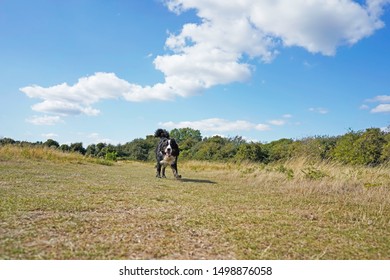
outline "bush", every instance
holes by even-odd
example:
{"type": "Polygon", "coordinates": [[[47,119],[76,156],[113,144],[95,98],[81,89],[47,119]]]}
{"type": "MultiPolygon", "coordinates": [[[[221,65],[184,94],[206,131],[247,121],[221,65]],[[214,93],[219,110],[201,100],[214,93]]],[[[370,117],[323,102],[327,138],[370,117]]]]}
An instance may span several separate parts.
{"type": "Polygon", "coordinates": [[[371,165],[379,165],[381,156],[382,150],[385,143],[384,134],[379,128],[372,128],[366,130],[356,142],[355,145],[357,158],[356,158],[354,163],[360,164],[371,165]]]}
{"type": "Polygon", "coordinates": [[[145,161],[150,160],[153,158],[155,158],[154,151],[157,144],[158,139],[152,136],[149,136],[145,139],[143,139],[139,138],[127,143],[122,146],[121,147],[121,156],[123,156],[129,159],[134,160],[138,160],[145,161]]]}
{"type": "Polygon", "coordinates": [[[390,160],[390,141],[389,141],[385,143],[382,148],[381,155],[381,159],[380,157],[381,162],[389,162],[390,160]]]}
{"type": "Polygon", "coordinates": [[[77,152],[83,155],[85,155],[86,151],[86,150],[87,149],[83,148],[83,144],[80,142],[76,143],[72,143],[70,146],[70,151],[73,152],[77,152]]]}
{"type": "Polygon", "coordinates": [[[293,169],[288,168],[283,165],[280,165],[274,170],[280,173],[282,173],[286,175],[288,179],[293,179],[294,177],[294,173],[293,169]]]}
{"type": "Polygon", "coordinates": [[[377,165],[381,162],[383,149],[387,144],[385,139],[384,134],[379,128],[371,128],[363,132],[355,132],[351,131],[343,136],[339,138],[334,149],[332,153],[332,157],[337,160],[347,164],[377,165]]]}
{"type": "Polygon", "coordinates": [[[316,136],[314,137],[310,137],[295,141],[291,146],[292,148],[291,150],[294,156],[303,157],[318,160],[325,160],[330,158],[332,151],[336,145],[337,139],[336,137],[320,136],[316,136]]]}
{"type": "Polygon", "coordinates": [[[268,157],[269,161],[275,161],[284,160],[288,159],[292,157],[292,149],[294,141],[291,139],[286,139],[284,138],[279,140],[271,142],[265,145],[265,147],[268,153],[268,157]]]}
{"type": "Polygon", "coordinates": [[[48,139],[47,141],[43,143],[43,145],[48,147],[51,148],[59,148],[60,146],[58,142],[52,139],[48,139]]]}
{"type": "Polygon", "coordinates": [[[326,173],[314,167],[309,167],[302,170],[301,170],[304,175],[305,178],[307,179],[314,180],[318,180],[328,176],[326,173]]]}
{"type": "Polygon", "coordinates": [[[239,146],[237,153],[236,152],[235,159],[238,161],[247,161],[262,162],[266,162],[268,159],[268,155],[264,148],[262,144],[258,143],[244,143],[239,146]]]}
{"type": "Polygon", "coordinates": [[[115,151],[111,152],[107,152],[105,156],[105,159],[109,161],[116,161],[117,159],[117,152],[115,151]]]}

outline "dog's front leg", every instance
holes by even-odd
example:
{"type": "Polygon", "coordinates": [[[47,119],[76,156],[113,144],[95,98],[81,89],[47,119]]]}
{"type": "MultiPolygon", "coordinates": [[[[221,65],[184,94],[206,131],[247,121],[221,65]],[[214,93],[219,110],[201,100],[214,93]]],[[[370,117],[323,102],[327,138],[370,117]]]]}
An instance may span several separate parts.
{"type": "Polygon", "coordinates": [[[162,168],[162,178],[166,178],[165,172],[166,166],[167,165],[163,165],[162,168]]]}
{"type": "Polygon", "coordinates": [[[160,162],[157,162],[156,169],[156,177],[161,178],[161,166],[160,162]]]}
{"type": "Polygon", "coordinates": [[[182,176],[178,174],[177,165],[176,161],[175,163],[171,164],[171,168],[173,172],[173,174],[176,179],[180,179],[181,177],[182,176]]]}

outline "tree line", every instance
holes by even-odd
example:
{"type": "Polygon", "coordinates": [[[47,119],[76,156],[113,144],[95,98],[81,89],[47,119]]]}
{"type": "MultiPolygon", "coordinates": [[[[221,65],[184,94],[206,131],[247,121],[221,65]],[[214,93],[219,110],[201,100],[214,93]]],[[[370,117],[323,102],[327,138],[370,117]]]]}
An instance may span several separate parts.
{"type": "MultiPolygon", "coordinates": [[[[336,161],[347,164],[375,166],[390,161],[390,133],[377,128],[370,128],[360,131],[349,131],[345,134],[340,136],[316,136],[295,140],[285,138],[267,143],[253,142],[248,142],[240,136],[230,137],[213,136],[209,137],[202,137],[200,131],[189,128],[172,129],[169,134],[178,141],[181,150],[180,159],[193,160],[222,161],[233,161],[237,162],[244,161],[267,163],[286,160],[297,157],[304,157],[316,160],[326,160],[336,161]]],[[[50,139],[44,142],[37,142],[33,143],[17,141],[9,138],[0,138],[0,146],[9,144],[25,146],[30,145],[39,145],[67,152],[77,152],[86,156],[102,158],[109,160],[116,160],[120,159],[146,161],[155,161],[155,148],[159,139],[149,135],[144,138],[138,138],[124,144],[113,145],[104,143],[92,144],[84,148],[81,142],[60,145],[57,141],[50,139]]]]}

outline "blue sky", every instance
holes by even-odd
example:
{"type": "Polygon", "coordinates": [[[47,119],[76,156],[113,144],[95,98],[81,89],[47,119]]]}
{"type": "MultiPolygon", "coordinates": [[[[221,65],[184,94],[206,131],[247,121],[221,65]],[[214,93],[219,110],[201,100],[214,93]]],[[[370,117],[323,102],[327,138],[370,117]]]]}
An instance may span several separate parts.
{"type": "Polygon", "coordinates": [[[221,0],[91,0],[47,1],[0,0],[0,137],[9,137],[17,140],[42,141],[50,138],[62,143],[82,142],[86,145],[100,142],[123,143],[152,134],[159,127],[170,129],[184,127],[199,129],[203,135],[243,136],[247,140],[266,142],[283,138],[300,138],[317,135],[338,135],[346,133],[348,129],[359,130],[371,127],[387,128],[390,124],[390,0],[351,1],[347,0],[310,1],[300,0],[289,1],[221,0]]]}

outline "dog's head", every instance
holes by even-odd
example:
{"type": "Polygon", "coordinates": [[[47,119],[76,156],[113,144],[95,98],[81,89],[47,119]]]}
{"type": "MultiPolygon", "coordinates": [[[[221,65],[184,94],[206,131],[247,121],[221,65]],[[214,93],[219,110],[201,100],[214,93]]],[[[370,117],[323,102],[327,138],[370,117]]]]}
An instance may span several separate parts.
{"type": "Polygon", "coordinates": [[[171,139],[165,138],[164,140],[163,138],[160,148],[160,150],[164,155],[169,156],[178,156],[179,154],[179,148],[175,140],[176,139],[171,139]]]}

